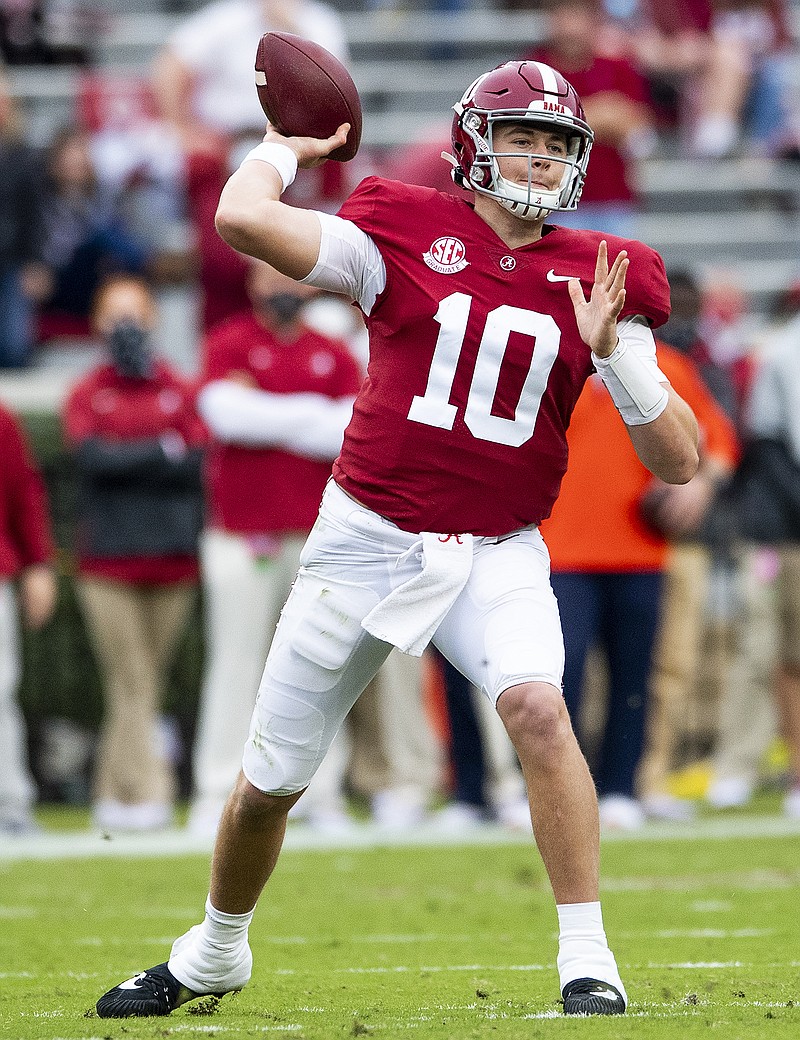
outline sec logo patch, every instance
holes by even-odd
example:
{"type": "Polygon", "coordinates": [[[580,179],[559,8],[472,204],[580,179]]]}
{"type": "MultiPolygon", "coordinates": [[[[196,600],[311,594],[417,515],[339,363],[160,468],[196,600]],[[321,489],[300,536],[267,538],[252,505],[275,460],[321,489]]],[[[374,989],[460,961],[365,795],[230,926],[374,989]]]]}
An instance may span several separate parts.
{"type": "Polygon", "coordinates": [[[465,246],[459,238],[445,236],[434,240],[428,252],[423,253],[423,260],[430,268],[438,273],[447,274],[457,273],[465,268],[469,263],[465,257],[465,246]]]}

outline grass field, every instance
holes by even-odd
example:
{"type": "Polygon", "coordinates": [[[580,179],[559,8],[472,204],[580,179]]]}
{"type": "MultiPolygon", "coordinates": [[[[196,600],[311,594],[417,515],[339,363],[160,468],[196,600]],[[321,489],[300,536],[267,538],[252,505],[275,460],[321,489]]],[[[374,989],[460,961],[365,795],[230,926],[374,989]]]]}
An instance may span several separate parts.
{"type": "Polygon", "coordinates": [[[729,837],[670,838],[665,835],[603,842],[604,914],[632,1003],[625,1019],[563,1019],[557,997],[555,917],[542,867],[532,847],[522,843],[422,847],[412,846],[286,851],[250,931],[256,966],[252,983],[239,995],[188,1005],[166,1019],[111,1021],[94,1016],[93,1002],[110,985],[166,958],[172,938],[195,922],[206,894],[208,855],[0,861],[0,1038],[8,1040],[79,1040],[200,1037],[236,1038],[284,1035],[309,1040],[370,1036],[419,1040],[518,1040],[543,1037],[713,1037],[728,1040],[780,1040],[800,1037],[800,836],[750,836],[743,817],[740,834],[729,837]]]}

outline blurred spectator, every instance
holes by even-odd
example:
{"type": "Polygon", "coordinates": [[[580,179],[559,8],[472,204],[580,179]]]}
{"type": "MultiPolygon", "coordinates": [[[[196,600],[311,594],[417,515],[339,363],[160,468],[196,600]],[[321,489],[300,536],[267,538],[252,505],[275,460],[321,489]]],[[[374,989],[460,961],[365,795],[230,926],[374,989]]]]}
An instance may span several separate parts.
{"type": "Polygon", "coordinates": [[[486,695],[470,683],[449,662],[440,657],[442,668],[450,734],[450,761],[452,769],[452,788],[449,802],[436,814],[437,829],[456,833],[469,829],[489,820],[494,820],[514,830],[531,829],[531,820],[526,788],[517,756],[506,732],[486,695]]]}
{"type": "Polygon", "coordinates": [[[23,139],[17,108],[10,94],[8,82],[0,70],[0,368],[20,368],[28,363],[32,342],[32,302],[48,291],[49,283],[48,273],[42,264],[42,224],[41,205],[42,185],[39,160],[23,139]]]}
{"type": "MultiPolygon", "coordinates": [[[[209,525],[201,541],[208,657],[194,751],[195,790],[189,818],[189,828],[201,836],[214,833],[225,800],[237,775],[260,677],[282,604],[297,570],[302,548],[338,450],[362,374],[344,344],[310,328],[304,316],[317,291],[280,275],[266,264],[250,260],[248,283],[251,308],[215,327],[206,339],[204,382],[197,404],[214,438],[208,466],[209,525]]],[[[291,819],[307,819],[315,828],[337,832],[351,826],[342,793],[346,773],[354,792],[367,798],[376,822],[397,827],[419,821],[438,781],[438,758],[422,708],[420,661],[393,653],[351,714],[349,722],[291,819]]]]}
{"type": "Polygon", "coordinates": [[[599,53],[601,9],[597,0],[547,0],[548,30],[546,42],[527,57],[551,65],[563,74],[581,97],[587,121],[595,134],[590,162],[579,209],[574,212],[553,214],[553,222],[631,237],[637,201],[631,168],[633,160],[651,151],[654,139],[647,82],[626,58],[599,53]]]}
{"type": "MultiPolygon", "coordinates": [[[[800,819],[800,573],[800,340],[800,314],[783,325],[761,359],[747,407],[747,445],[734,485],[732,499],[743,539],[743,607],[737,618],[738,639],[730,687],[721,710],[729,710],[738,722],[738,744],[743,734],[750,738],[754,729],[763,734],[770,721],[767,713],[756,719],[760,704],[751,697],[752,677],[758,673],[764,646],[775,648],[774,687],[780,729],[787,743],[793,784],[783,804],[787,814],[800,819]],[[771,553],[763,551],[766,546],[774,546],[771,553]]],[[[748,742],[754,749],[737,773],[731,767],[731,744],[737,742],[737,734],[726,730],[727,746],[715,756],[716,778],[710,796],[713,805],[740,804],[752,795],[759,748],[749,738],[748,742]]]]}
{"type": "Polygon", "coordinates": [[[52,563],[53,549],[44,484],[31,456],[27,440],[19,423],[5,407],[0,406],[0,583],[0,833],[4,836],[30,833],[36,829],[31,810],[37,793],[28,767],[25,725],[16,700],[22,665],[18,629],[18,608],[25,626],[36,631],[48,622],[55,608],[57,589],[52,563]]]}
{"type": "MultiPolygon", "coordinates": [[[[659,636],[654,658],[646,748],[640,767],[639,786],[648,814],[668,818],[684,818],[691,814],[692,804],[674,798],[669,790],[670,773],[676,768],[678,751],[691,726],[704,712],[697,697],[701,660],[709,623],[714,621],[709,609],[712,585],[728,561],[717,561],[717,536],[706,529],[705,521],[738,458],[737,440],[732,420],[726,423],[720,415],[706,438],[704,463],[691,488],[700,499],[703,520],[692,529],[672,538],[665,569],[663,602],[659,636]]],[[[729,420],[735,419],[738,410],[735,390],[730,372],[714,361],[701,333],[702,294],[696,278],[687,271],[674,271],[669,275],[672,308],[669,320],[659,331],[659,338],[692,362],[705,385],[729,420]]]]}
{"type": "Polygon", "coordinates": [[[552,584],[558,600],[565,640],[564,695],[580,740],[584,667],[588,651],[597,643],[605,653],[609,675],[608,713],[598,755],[589,755],[598,789],[601,821],[608,828],[635,829],[643,823],[646,812],[636,797],[636,777],[645,741],[651,671],[658,632],[668,540],[664,533],[685,534],[698,527],[710,500],[713,482],[705,476],[720,440],[714,434],[726,420],[701,381],[691,362],[664,344],[658,344],[659,365],[673,387],[693,408],[705,438],[700,471],[687,485],[658,485],[639,461],[609,396],[596,376],[589,380],[574,412],[568,434],[570,462],[552,517],[541,526],[552,561],[552,584]],[[596,465],[596,444],[603,443],[607,465],[596,465]],[[592,502],[592,515],[587,522],[586,501],[592,502]]]}
{"type": "MultiPolygon", "coordinates": [[[[217,236],[213,219],[220,193],[228,176],[262,137],[267,122],[256,93],[253,70],[258,40],[267,31],[287,31],[318,42],[346,64],[349,54],[343,26],[337,11],[318,0],[216,0],[184,19],[157,56],[153,69],[152,84],[158,113],[178,139],[185,155],[189,215],[197,246],[203,302],[203,328],[206,333],[217,323],[247,307],[246,263],[217,236]]],[[[301,171],[285,197],[288,203],[334,211],[356,183],[360,158],[351,164],[326,163],[315,169],[301,171]]]]}
{"type": "MultiPolygon", "coordinates": [[[[247,288],[248,259],[228,245],[216,231],[214,219],[221,191],[228,177],[243,156],[235,143],[231,149],[196,149],[186,156],[186,185],[189,219],[193,228],[198,260],[199,285],[202,296],[202,326],[205,334],[224,320],[247,310],[250,304],[247,288]]],[[[248,151],[252,142],[245,137],[245,146],[248,151]]]]}
{"type": "MultiPolygon", "coordinates": [[[[701,734],[706,735],[706,746],[716,738],[716,710],[708,711],[709,692],[718,695],[726,680],[726,667],[723,661],[712,677],[717,681],[700,686],[702,657],[719,621],[716,601],[720,586],[727,592],[729,562],[726,555],[719,559],[716,536],[707,532],[706,523],[732,473],[738,458],[738,445],[733,426],[720,409],[705,414],[703,461],[697,477],[668,503],[671,513],[662,513],[656,496],[653,520],[671,540],[665,566],[659,633],[653,660],[645,750],[640,764],[638,786],[647,815],[669,819],[684,819],[693,815],[693,806],[670,792],[670,776],[679,764],[678,753],[682,745],[699,744],[701,734]]],[[[647,514],[647,499],[643,504],[647,514]]]]}
{"type": "Polygon", "coordinates": [[[99,183],[91,152],[89,136],[83,131],[65,128],[56,137],[50,147],[47,162],[48,187],[44,199],[44,234],[43,257],[51,275],[51,288],[40,304],[38,337],[41,342],[66,336],[88,337],[91,330],[90,314],[94,295],[104,278],[116,272],[139,273],[144,269],[147,258],[142,248],[126,229],[116,198],[99,183]]]}
{"type": "Polygon", "coordinates": [[[90,32],[100,12],[92,9],[93,5],[75,0],[0,0],[0,49],[3,59],[10,65],[51,64],[81,64],[86,62],[87,56],[84,41],[90,38],[90,32]]]}
{"type": "Polygon", "coordinates": [[[738,421],[740,404],[735,376],[731,369],[717,362],[704,338],[703,301],[703,292],[697,277],[687,270],[675,270],[668,273],[671,296],[671,312],[668,321],[659,331],[659,338],[690,359],[697,369],[703,381],[719,405],[733,421],[738,421]]]}
{"type": "Polygon", "coordinates": [[[655,96],[666,110],[677,110],[689,154],[702,158],[721,158],[735,153],[743,131],[759,150],[780,148],[787,125],[787,92],[782,79],[781,58],[789,39],[786,0],[680,0],[667,4],[646,0],[605,0],[605,9],[625,34],[625,48],[634,54],[639,66],[652,82],[655,96]]]}
{"type": "Polygon", "coordinates": [[[93,328],[108,350],[108,361],[88,373],[71,391],[64,410],[65,435],[73,451],[79,483],[77,527],[77,589],[104,684],[106,702],[94,778],[94,821],[108,829],[146,830],[166,825],[171,819],[175,785],[172,769],[158,743],[158,717],[167,669],[195,597],[198,568],[195,548],[202,520],[201,463],[202,430],[193,410],[193,391],[169,366],[155,356],[151,339],[157,316],[153,296],[146,283],[133,275],[115,275],[99,287],[93,310],[93,328]]]}
{"type": "Polygon", "coordinates": [[[150,255],[148,275],[160,285],[184,280],[193,273],[190,266],[192,248],[186,223],[183,151],[177,135],[159,116],[149,79],[136,71],[102,68],[83,72],[80,76],[76,101],[78,128],[87,134],[97,178],[105,194],[115,201],[124,218],[127,229],[150,255]]]}
{"type": "Polygon", "coordinates": [[[442,157],[442,153],[450,153],[452,149],[450,122],[428,126],[409,144],[402,145],[388,154],[383,161],[380,172],[382,176],[406,183],[427,186],[460,198],[466,198],[464,191],[455,184],[451,176],[452,164],[442,157]]]}
{"type": "Polygon", "coordinates": [[[197,405],[213,437],[207,468],[208,524],[200,546],[205,597],[207,661],[193,756],[194,792],[188,827],[197,833],[213,834],[239,768],[261,674],[282,605],[297,571],[302,546],[315,518],[362,377],[345,345],[312,331],[302,323],[302,307],[318,291],[287,278],[261,261],[250,261],[248,284],[251,309],[219,325],[206,337],[203,382],[197,405]]]}
{"type": "Polygon", "coordinates": [[[341,21],[334,9],[316,0],[214,0],[182,23],[169,39],[156,60],[153,83],[161,115],[177,129],[188,151],[197,147],[211,135],[231,135],[264,127],[265,121],[255,90],[253,72],[256,49],[260,37],[267,31],[287,31],[310,39],[325,47],[343,61],[347,61],[347,45],[341,21]]]}

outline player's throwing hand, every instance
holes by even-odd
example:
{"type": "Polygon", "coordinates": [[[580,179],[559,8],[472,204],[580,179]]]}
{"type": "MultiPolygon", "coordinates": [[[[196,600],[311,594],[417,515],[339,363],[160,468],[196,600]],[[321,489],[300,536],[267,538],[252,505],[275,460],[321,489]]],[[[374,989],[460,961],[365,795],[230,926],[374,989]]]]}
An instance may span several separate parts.
{"type": "Polygon", "coordinates": [[[295,152],[298,162],[298,167],[306,169],[318,166],[325,162],[329,155],[346,142],[350,127],[348,123],[343,123],[331,137],[323,139],[308,137],[286,137],[280,134],[272,125],[268,123],[266,133],[263,139],[263,143],[275,143],[287,146],[295,152]]]}
{"type": "Polygon", "coordinates": [[[589,300],[586,300],[579,280],[575,278],[569,281],[568,288],[581,337],[598,357],[609,357],[617,345],[616,324],[625,300],[625,279],[629,261],[626,250],[620,250],[609,271],[607,242],[603,239],[599,245],[595,270],[594,282],[589,300]]]}

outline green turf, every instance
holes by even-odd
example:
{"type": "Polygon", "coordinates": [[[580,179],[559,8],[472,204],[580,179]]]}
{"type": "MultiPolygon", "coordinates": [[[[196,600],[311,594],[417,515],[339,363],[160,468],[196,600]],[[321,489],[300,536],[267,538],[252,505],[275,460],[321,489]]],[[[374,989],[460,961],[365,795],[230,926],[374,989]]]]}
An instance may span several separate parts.
{"type": "Polygon", "coordinates": [[[170,940],[194,922],[207,892],[207,857],[0,863],[0,1037],[16,1040],[76,1040],[80,1038],[293,1037],[317,1040],[362,1036],[446,1040],[558,1037],[719,1037],[727,1040],[800,1037],[799,961],[800,842],[794,837],[723,840],[643,840],[606,843],[603,849],[605,918],[632,1001],[627,1018],[579,1020],[558,1018],[554,915],[541,863],[527,846],[374,849],[320,852],[286,851],[250,931],[256,966],[253,981],[240,995],[182,1008],[168,1019],[109,1021],[94,1017],[93,1002],[109,986],[166,957],[170,940]]]}

